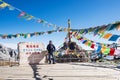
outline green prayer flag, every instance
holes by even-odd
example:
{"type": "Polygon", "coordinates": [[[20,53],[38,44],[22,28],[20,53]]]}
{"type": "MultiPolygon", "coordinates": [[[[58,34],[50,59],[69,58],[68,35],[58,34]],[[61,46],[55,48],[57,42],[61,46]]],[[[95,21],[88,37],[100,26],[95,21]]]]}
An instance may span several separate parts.
{"type": "Polygon", "coordinates": [[[104,52],[105,55],[108,55],[110,52],[110,48],[106,48],[104,52]]]}
{"type": "Polygon", "coordinates": [[[88,46],[91,46],[91,42],[88,42],[88,46]]]}
{"type": "Polygon", "coordinates": [[[22,17],[25,18],[29,18],[31,16],[28,14],[26,14],[22,17]]]}
{"type": "Polygon", "coordinates": [[[43,21],[42,19],[40,23],[44,23],[44,19],[43,21]]]}
{"type": "Polygon", "coordinates": [[[104,36],[105,34],[105,32],[103,32],[100,34],[100,38],[104,36]]]}
{"type": "Polygon", "coordinates": [[[24,34],[24,38],[27,38],[27,34],[24,34]]]}
{"type": "Polygon", "coordinates": [[[81,29],[80,34],[83,34],[84,30],[82,30],[81,29]]]}

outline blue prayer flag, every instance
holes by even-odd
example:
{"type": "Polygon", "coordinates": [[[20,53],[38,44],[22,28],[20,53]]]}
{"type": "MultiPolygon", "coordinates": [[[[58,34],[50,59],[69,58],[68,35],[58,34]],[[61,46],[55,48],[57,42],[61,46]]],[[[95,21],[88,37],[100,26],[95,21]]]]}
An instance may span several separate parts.
{"type": "Polygon", "coordinates": [[[108,40],[111,41],[116,41],[120,36],[116,35],[114,35],[108,40]]]}

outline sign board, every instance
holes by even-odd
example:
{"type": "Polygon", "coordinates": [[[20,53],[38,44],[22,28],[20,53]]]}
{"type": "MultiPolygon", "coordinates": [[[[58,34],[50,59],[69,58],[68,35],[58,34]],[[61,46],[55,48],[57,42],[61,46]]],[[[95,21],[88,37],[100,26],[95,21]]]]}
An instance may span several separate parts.
{"type": "Polygon", "coordinates": [[[20,64],[30,64],[39,63],[42,59],[43,61],[44,55],[45,57],[45,52],[43,52],[45,49],[45,47],[43,43],[39,43],[27,42],[22,42],[18,43],[18,48],[20,60],[20,64]]]}

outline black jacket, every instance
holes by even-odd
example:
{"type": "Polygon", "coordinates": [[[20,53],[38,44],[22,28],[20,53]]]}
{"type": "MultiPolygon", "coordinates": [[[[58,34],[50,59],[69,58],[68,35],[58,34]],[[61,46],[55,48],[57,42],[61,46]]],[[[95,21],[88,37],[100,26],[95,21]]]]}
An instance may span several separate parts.
{"type": "Polygon", "coordinates": [[[51,52],[55,51],[55,46],[52,44],[48,44],[47,47],[48,53],[53,53],[51,52]]]}

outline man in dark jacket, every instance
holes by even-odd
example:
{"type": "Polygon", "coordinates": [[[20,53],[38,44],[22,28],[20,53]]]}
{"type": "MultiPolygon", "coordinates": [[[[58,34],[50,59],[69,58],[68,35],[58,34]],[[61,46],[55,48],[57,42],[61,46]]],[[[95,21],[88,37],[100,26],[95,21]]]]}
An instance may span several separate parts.
{"type": "Polygon", "coordinates": [[[55,61],[53,53],[55,50],[55,46],[53,45],[51,40],[50,39],[48,46],[47,44],[48,56],[49,64],[51,64],[51,58],[52,56],[53,64],[55,64],[55,61]]]}

